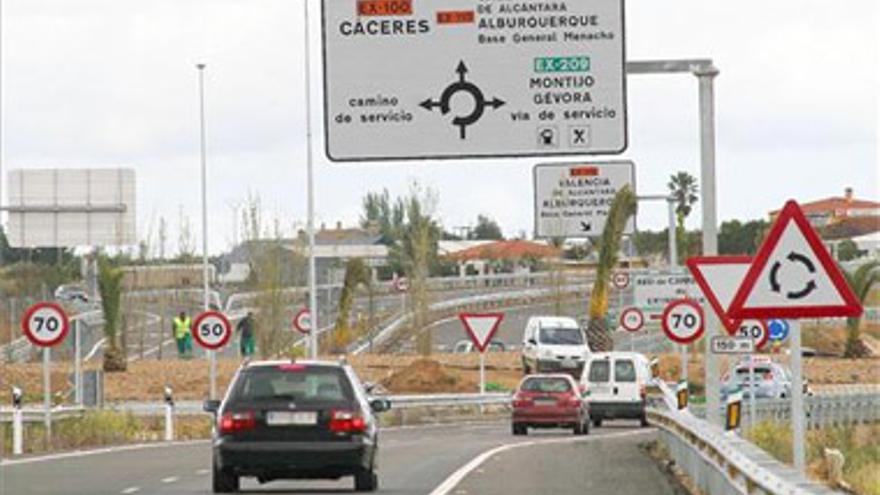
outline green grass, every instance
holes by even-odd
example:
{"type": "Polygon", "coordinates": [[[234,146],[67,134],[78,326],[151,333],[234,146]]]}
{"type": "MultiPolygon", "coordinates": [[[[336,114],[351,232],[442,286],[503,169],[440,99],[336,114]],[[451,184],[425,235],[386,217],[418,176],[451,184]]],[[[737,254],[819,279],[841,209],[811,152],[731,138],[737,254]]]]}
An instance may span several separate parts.
{"type": "MultiPolygon", "coordinates": [[[[857,493],[867,495],[880,495],[880,424],[852,427],[829,427],[809,431],[807,437],[807,463],[811,467],[810,473],[820,478],[825,478],[824,452],[826,448],[840,450],[845,459],[843,474],[844,480],[850,484],[857,493]]],[[[780,461],[792,464],[792,430],[788,424],[765,421],[746,431],[745,436],[753,443],[780,461]]]]}

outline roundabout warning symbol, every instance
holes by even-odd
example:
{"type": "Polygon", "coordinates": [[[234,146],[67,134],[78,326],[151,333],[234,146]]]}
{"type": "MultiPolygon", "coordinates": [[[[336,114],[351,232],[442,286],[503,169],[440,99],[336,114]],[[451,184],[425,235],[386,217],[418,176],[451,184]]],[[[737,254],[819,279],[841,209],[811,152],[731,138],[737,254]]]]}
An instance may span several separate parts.
{"type": "Polygon", "coordinates": [[[458,75],[458,80],[447,87],[442,93],[439,101],[427,99],[419,104],[429,112],[438,107],[444,116],[451,111],[451,100],[456,93],[463,92],[468,94],[473,99],[473,108],[470,114],[455,116],[452,121],[453,125],[459,127],[460,139],[466,139],[466,127],[476,123],[483,115],[487,106],[493,109],[497,109],[504,105],[504,101],[496,97],[491,100],[487,101],[481,89],[465,79],[468,71],[464,61],[460,61],[456,71],[458,75]]]}

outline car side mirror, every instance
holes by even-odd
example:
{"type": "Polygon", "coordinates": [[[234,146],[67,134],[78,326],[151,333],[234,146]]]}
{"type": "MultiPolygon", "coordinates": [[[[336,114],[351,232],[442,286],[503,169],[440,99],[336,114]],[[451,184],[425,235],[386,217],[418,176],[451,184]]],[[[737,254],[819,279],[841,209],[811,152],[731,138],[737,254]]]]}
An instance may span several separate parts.
{"type": "Polygon", "coordinates": [[[203,410],[209,413],[216,414],[219,410],[221,401],[217,400],[206,400],[203,404],[203,410]]]}
{"type": "Polygon", "coordinates": [[[372,399],[369,404],[371,409],[374,413],[381,413],[390,410],[392,406],[390,400],[386,399],[372,399]]]}
{"type": "Polygon", "coordinates": [[[376,387],[376,383],[369,382],[365,382],[363,385],[365,391],[369,394],[373,392],[376,387]]]}
{"type": "Polygon", "coordinates": [[[533,338],[530,338],[527,343],[531,345],[537,345],[537,341],[533,338]]]}
{"type": "Polygon", "coordinates": [[[580,396],[583,398],[587,398],[590,394],[589,390],[586,385],[582,384],[579,387],[580,396]]]}

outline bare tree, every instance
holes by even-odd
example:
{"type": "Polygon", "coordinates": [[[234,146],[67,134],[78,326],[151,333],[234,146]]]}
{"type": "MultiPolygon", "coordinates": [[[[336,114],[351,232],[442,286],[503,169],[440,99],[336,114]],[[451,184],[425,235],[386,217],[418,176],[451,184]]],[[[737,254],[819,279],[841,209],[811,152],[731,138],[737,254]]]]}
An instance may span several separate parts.
{"type": "Polygon", "coordinates": [[[161,260],[165,260],[167,251],[166,251],[168,239],[167,223],[164,216],[160,216],[159,220],[158,229],[158,258],[161,260]]]}
{"type": "Polygon", "coordinates": [[[194,235],[192,231],[192,224],[190,218],[184,214],[182,206],[179,210],[179,226],[178,249],[178,256],[183,261],[189,261],[194,257],[195,249],[195,244],[194,235]]]}

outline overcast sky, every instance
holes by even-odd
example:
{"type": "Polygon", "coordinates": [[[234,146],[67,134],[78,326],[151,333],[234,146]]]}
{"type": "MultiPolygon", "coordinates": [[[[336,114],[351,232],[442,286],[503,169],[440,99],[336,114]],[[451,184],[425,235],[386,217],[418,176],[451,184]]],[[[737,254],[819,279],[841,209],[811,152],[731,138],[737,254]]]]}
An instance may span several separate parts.
{"type": "MultiPolygon", "coordinates": [[[[278,216],[286,227],[303,221],[306,209],[304,70],[302,3],[289,0],[2,0],[2,151],[3,169],[45,167],[133,166],[138,174],[138,234],[143,237],[163,215],[176,228],[181,208],[195,222],[199,217],[199,170],[197,61],[207,62],[207,84],[211,251],[220,251],[231,243],[233,209],[251,193],[260,196],[269,216],[278,216]]],[[[876,0],[629,0],[626,5],[628,60],[711,57],[722,72],[717,79],[717,182],[719,219],[764,217],[790,197],[806,200],[841,194],[850,185],[859,197],[878,200],[878,16],[876,0]]],[[[447,228],[472,224],[479,212],[497,218],[507,234],[532,231],[532,160],[333,165],[322,156],[323,142],[316,142],[318,221],[356,223],[363,194],[386,187],[394,193],[404,193],[413,180],[434,188],[439,198],[439,215],[447,228]]],[[[636,161],[639,194],[664,193],[669,174],[682,169],[699,176],[696,78],[683,76],[633,76],[628,84],[629,150],[622,156],[636,161]]],[[[666,217],[660,205],[643,205],[639,215],[639,228],[662,228],[666,217]]],[[[315,137],[320,140],[320,79],[313,80],[315,137]]],[[[319,67],[318,16],[314,15],[314,68],[319,67]]],[[[688,221],[694,227],[700,224],[699,207],[688,221]]]]}

